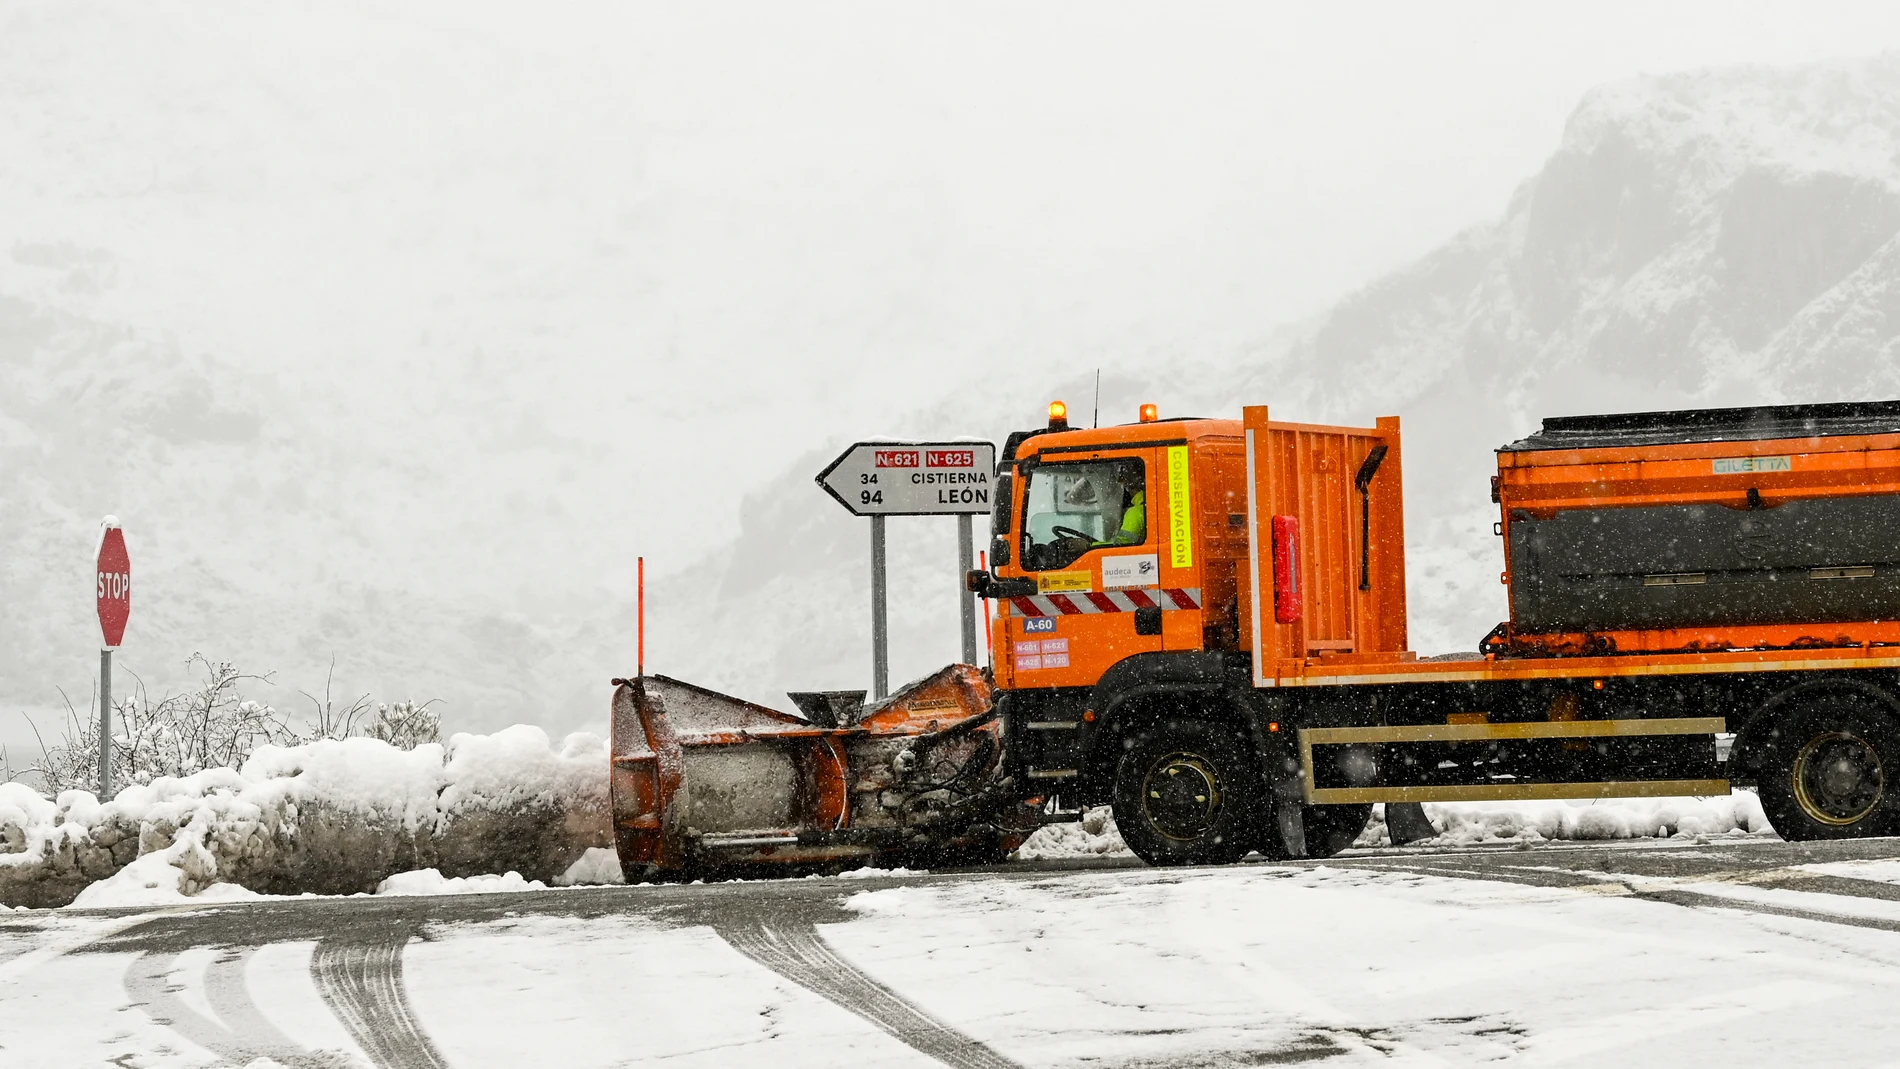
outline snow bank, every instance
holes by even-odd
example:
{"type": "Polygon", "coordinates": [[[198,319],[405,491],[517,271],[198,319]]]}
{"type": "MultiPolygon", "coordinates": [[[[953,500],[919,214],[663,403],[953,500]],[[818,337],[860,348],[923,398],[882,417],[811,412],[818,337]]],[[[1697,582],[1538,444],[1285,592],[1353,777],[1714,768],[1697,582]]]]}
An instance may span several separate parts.
{"type": "MultiPolygon", "coordinates": [[[[1673,797],[1646,799],[1612,799],[1589,802],[1549,801],[1502,803],[1426,803],[1424,809],[1438,836],[1407,845],[1456,846],[1503,842],[1534,842],[1550,840],[1600,840],[1673,837],[1762,835],[1774,833],[1755,793],[1737,790],[1724,797],[1673,797]]],[[[1371,847],[1391,845],[1381,806],[1375,806],[1372,820],[1355,845],[1371,847]]]]}
{"type": "Polygon", "coordinates": [[[616,852],[612,848],[594,847],[588,849],[561,874],[553,879],[553,884],[559,886],[625,884],[625,877],[616,852]]]}
{"type": "MultiPolygon", "coordinates": [[[[1736,791],[1725,797],[1699,798],[1614,799],[1589,802],[1546,801],[1509,803],[1427,803],[1424,808],[1438,835],[1408,846],[1460,846],[1486,843],[1686,837],[1702,835],[1768,835],[1774,833],[1754,792],[1736,791]]],[[[1130,855],[1108,807],[1089,810],[1078,823],[1051,825],[1034,833],[1014,855],[1023,860],[1130,855]]],[[[1359,847],[1383,847],[1391,845],[1381,806],[1374,806],[1372,819],[1355,844],[1359,847]]]]}
{"type": "Polygon", "coordinates": [[[571,734],[557,749],[539,728],[518,726],[487,736],[465,734],[405,751],[373,739],[328,740],[301,746],[260,748],[239,770],[220,769],[128,788],[103,805],[88,791],[68,791],[51,800],[18,783],[0,785],[0,904],[35,907],[149,905],[243,894],[350,893],[377,891],[393,874],[432,869],[444,880],[511,872],[524,881],[559,880],[590,855],[595,859],[574,883],[599,875],[600,862],[589,850],[610,846],[605,742],[593,734],[571,734]]]}
{"type": "Polygon", "coordinates": [[[404,896],[488,893],[547,889],[547,885],[539,880],[528,880],[512,870],[500,875],[481,875],[466,877],[446,877],[436,868],[395,874],[382,881],[375,892],[380,896],[404,896]]]}
{"type": "Polygon", "coordinates": [[[1131,852],[1118,833],[1110,807],[1103,806],[1087,811],[1079,822],[1050,825],[1035,831],[1012,856],[1022,860],[1037,860],[1102,856],[1132,856],[1131,852]]]}

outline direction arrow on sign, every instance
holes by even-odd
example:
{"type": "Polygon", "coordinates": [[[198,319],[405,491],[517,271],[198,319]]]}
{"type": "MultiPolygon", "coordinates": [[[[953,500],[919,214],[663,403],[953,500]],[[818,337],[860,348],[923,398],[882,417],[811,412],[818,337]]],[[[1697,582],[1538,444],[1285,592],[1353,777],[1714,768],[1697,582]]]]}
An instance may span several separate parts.
{"type": "Polygon", "coordinates": [[[129,558],[122,532],[116,522],[108,519],[103,530],[96,563],[96,593],[98,617],[101,625],[104,645],[109,649],[119,647],[129,618],[130,590],[129,558]]]}
{"type": "Polygon", "coordinates": [[[850,447],[817,476],[816,482],[852,513],[860,516],[989,514],[992,510],[995,475],[995,446],[989,442],[862,442],[850,447]]]}

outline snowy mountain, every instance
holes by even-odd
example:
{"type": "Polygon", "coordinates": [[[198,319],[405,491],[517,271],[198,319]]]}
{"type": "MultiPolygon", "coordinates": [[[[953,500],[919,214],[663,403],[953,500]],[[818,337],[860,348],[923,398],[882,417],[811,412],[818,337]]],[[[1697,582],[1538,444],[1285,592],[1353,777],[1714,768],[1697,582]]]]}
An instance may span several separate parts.
{"type": "MultiPolygon", "coordinates": [[[[1575,111],[1553,156],[1511,199],[1498,221],[1471,229],[1418,262],[1371,283],[1310,324],[1246,353],[1185,355],[1115,370],[1109,419],[1126,420],[1139,400],[1158,400],[1166,411],[1235,416],[1241,404],[1265,402],[1289,420],[1354,422],[1394,413],[1405,419],[1412,642],[1420,650],[1469,649],[1505,613],[1487,484],[1495,447],[1535,428],[1542,416],[1696,406],[1900,397],[1900,56],[1786,69],[1738,68],[1647,78],[1594,91],[1575,111]]],[[[862,521],[847,520],[801,477],[822,458],[809,456],[745,503],[741,531],[686,582],[664,588],[652,602],[668,630],[650,663],[770,701],[786,686],[861,686],[868,675],[868,589],[862,521]]],[[[950,522],[893,528],[893,675],[919,674],[956,654],[950,522]]],[[[1086,397],[1087,383],[1074,379],[1042,394],[1016,388],[916,419],[906,430],[1002,433],[1004,426],[1033,426],[1046,396],[1086,397]]]]}
{"type": "MultiPolygon", "coordinates": [[[[0,51],[0,143],[11,147],[0,193],[22,209],[0,220],[0,600],[0,718],[57,705],[57,683],[83,704],[95,667],[86,564],[102,513],[124,517],[136,572],[133,619],[121,665],[163,688],[195,649],[277,675],[281,705],[319,688],[334,655],[340,693],[450,699],[451,729],[536,720],[556,730],[599,724],[607,677],[632,669],[632,556],[648,538],[675,548],[650,562],[648,667],[776,702],[787,688],[864,686],[869,674],[867,532],[810,482],[830,456],[860,436],[989,435],[1035,423],[1052,395],[1083,411],[1101,363],[1103,419],[1125,421],[1144,400],[1176,413],[1228,415],[1257,400],[1294,419],[1357,421],[1395,412],[1406,419],[1414,646],[1466,649],[1504,613],[1485,489],[1493,447],[1562,412],[1900,395],[1895,367],[1900,59],[1711,71],[1609,86],[1582,102],[1549,162],[1487,223],[1288,331],[1275,292],[1257,292],[1252,324],[1221,312],[1222,331],[1157,338],[1154,308],[1130,308],[1151,271],[1063,275],[964,224],[980,214],[937,185],[896,185],[870,214],[857,186],[817,200],[744,200],[756,184],[734,155],[775,129],[819,129],[855,91],[729,130],[679,124],[664,97],[607,91],[579,76],[530,86],[484,75],[506,51],[502,25],[440,43],[427,25],[389,22],[392,52],[337,86],[354,41],[312,8],[290,26],[322,54],[231,52],[210,38],[172,41],[200,62],[156,66],[146,44],[172,24],[154,13],[98,29],[81,7],[39,4],[11,17],[0,51]],[[775,369],[846,352],[816,385],[775,369]],[[679,309],[731,328],[681,344],[679,309]],[[578,150],[577,129],[634,131],[578,150]],[[858,254],[888,233],[890,261],[856,262],[858,254]],[[879,354],[907,355],[895,390],[879,354]],[[764,333],[785,343],[762,357],[747,351],[764,333]],[[678,385],[693,375],[720,380],[696,394],[678,385]],[[735,295],[764,293],[781,303],[751,308],[735,295]]],[[[954,522],[891,522],[893,675],[901,681],[956,657],[954,522]]],[[[1098,234],[1100,263],[1165,262],[1167,228],[1150,219],[1135,245],[1098,234]]]]}
{"type": "MultiPolygon", "coordinates": [[[[503,706],[546,695],[533,672],[559,639],[525,622],[553,593],[533,590],[531,574],[468,575],[465,552],[415,553],[414,546],[466,537],[449,523],[500,527],[521,509],[559,509],[558,502],[524,498],[517,478],[506,495],[455,500],[466,489],[439,458],[407,446],[405,427],[370,439],[325,434],[324,419],[276,377],[234,361],[186,353],[131,330],[0,293],[0,596],[10,609],[0,619],[0,692],[41,714],[59,701],[56,683],[83,707],[93,674],[89,643],[96,642],[88,568],[100,515],[109,509],[125,517],[134,573],[133,620],[121,666],[161,689],[179,684],[192,651],[237,661],[248,672],[278,671],[279,688],[258,687],[255,693],[298,708],[298,689],[321,692],[330,658],[338,660],[339,689],[372,689],[389,699],[454,691],[503,706]]],[[[93,267],[82,252],[27,246],[13,250],[14,262],[81,278],[93,267]]],[[[471,451],[495,471],[523,456],[520,442],[471,451]]],[[[567,604],[583,603],[586,592],[561,591],[567,604]]]]}
{"type": "Polygon", "coordinates": [[[1471,230],[1421,262],[1364,288],[1246,379],[1241,392],[1323,419],[1396,412],[1407,419],[1414,643],[1424,648],[1467,648],[1505,613],[1486,489],[1493,447],[1518,437],[1547,415],[1717,405],[1900,397],[1900,370],[1891,351],[1900,328],[1900,55],[1786,69],[1740,68],[1644,79],[1594,91],[1572,115],[1557,153],[1516,194],[1497,223],[1471,230]]]}
{"type": "MultiPolygon", "coordinates": [[[[1011,34],[965,12],[559,1],[524,11],[500,0],[375,4],[23,0],[0,15],[0,534],[0,743],[32,743],[16,711],[49,712],[63,687],[83,706],[96,668],[88,562],[101,514],[124,520],[135,572],[132,622],[118,664],[162,689],[179,685],[193,650],[277,675],[280,705],[320,689],[334,655],[339,693],[446,700],[450,728],[599,725],[605,680],[631,664],[634,555],[664,574],[731,541],[742,495],[832,436],[891,427],[929,398],[987,390],[1001,366],[1031,385],[1073,360],[1190,340],[1222,352],[1256,333],[1255,280],[1282,278],[1256,238],[1298,211],[1323,220],[1332,202],[1294,185],[1270,200],[1256,194],[1286,175],[1282,145],[1255,134],[1302,107],[1267,84],[1299,80],[1247,41],[1272,26],[1178,18],[1099,22],[1097,44],[1077,49],[1074,12],[1011,13],[1011,34]]],[[[1345,281],[1418,248],[1469,214],[1457,195],[1336,244],[1262,320],[1305,314],[1345,281]]]]}

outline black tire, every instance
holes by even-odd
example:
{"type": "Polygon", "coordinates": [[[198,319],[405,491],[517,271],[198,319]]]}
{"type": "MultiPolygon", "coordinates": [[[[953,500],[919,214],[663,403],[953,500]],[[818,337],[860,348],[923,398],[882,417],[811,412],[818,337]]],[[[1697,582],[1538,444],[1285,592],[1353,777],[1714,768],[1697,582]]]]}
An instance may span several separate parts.
{"type": "Polygon", "coordinates": [[[1854,695],[1821,696],[1780,712],[1766,739],[1758,790],[1767,817],[1784,840],[1801,841],[1892,835],[1900,826],[1896,820],[1894,794],[1900,775],[1900,722],[1870,701],[1854,695]]]}
{"type": "MultiPolygon", "coordinates": [[[[1301,809],[1306,851],[1304,858],[1321,859],[1335,856],[1352,845],[1363,831],[1370,819],[1372,807],[1371,803],[1315,806],[1303,805],[1301,809]]],[[[1259,848],[1262,855],[1270,860],[1287,860],[1291,858],[1282,844],[1277,818],[1270,815],[1262,824],[1259,848]]]]}
{"type": "MultiPolygon", "coordinates": [[[[1303,858],[1320,859],[1334,856],[1351,846],[1364,830],[1371,817],[1371,802],[1327,805],[1300,805],[1305,851],[1303,858]]],[[[1331,760],[1339,763],[1337,770],[1344,775],[1345,782],[1357,786],[1374,786],[1382,782],[1383,755],[1376,745],[1334,746],[1331,760]]],[[[1277,813],[1270,812],[1261,826],[1258,847],[1263,856],[1271,860],[1286,860],[1291,857],[1283,845],[1277,813]]],[[[1299,768],[1289,753],[1288,774],[1297,774],[1299,768]]],[[[1271,806],[1280,804],[1276,797],[1271,806]]]]}
{"type": "Polygon", "coordinates": [[[1113,789],[1112,806],[1118,830],[1129,847],[1146,862],[1156,866],[1231,863],[1250,851],[1266,808],[1266,792],[1257,759],[1239,732],[1223,724],[1192,720],[1169,720],[1131,738],[1118,762],[1113,789]]]}

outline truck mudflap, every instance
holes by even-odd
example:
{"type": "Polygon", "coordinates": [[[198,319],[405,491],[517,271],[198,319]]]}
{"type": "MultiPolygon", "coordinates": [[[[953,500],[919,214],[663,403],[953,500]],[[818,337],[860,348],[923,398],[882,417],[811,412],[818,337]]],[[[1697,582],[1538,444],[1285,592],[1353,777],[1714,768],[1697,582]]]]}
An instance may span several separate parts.
{"type": "Polygon", "coordinates": [[[1037,811],[1018,802],[1003,761],[1004,739],[990,684],[976,667],[954,664],[868,707],[858,695],[796,695],[810,720],[660,675],[614,680],[610,796],[617,851],[631,881],[763,866],[822,867],[843,864],[912,864],[1001,860],[1038,825],[1037,811]]]}

